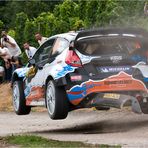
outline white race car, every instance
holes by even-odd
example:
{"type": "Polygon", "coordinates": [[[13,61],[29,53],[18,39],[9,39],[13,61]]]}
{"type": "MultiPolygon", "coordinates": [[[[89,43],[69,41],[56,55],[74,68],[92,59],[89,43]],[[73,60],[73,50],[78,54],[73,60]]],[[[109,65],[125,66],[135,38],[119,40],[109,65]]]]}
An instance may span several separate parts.
{"type": "Polygon", "coordinates": [[[131,105],[134,112],[141,113],[148,113],[148,91],[147,87],[148,77],[147,54],[148,46],[148,33],[144,30],[140,29],[114,28],[105,28],[107,29],[102,29],[61,34],[50,37],[43,45],[41,45],[33,57],[29,62],[26,67],[15,70],[12,77],[13,91],[13,103],[15,112],[19,115],[29,114],[31,107],[38,106],[46,106],[51,119],[62,119],[66,118],[69,111],[81,108],[95,107],[98,109],[103,109],[107,110],[111,107],[121,108],[125,105],[131,105]]]}

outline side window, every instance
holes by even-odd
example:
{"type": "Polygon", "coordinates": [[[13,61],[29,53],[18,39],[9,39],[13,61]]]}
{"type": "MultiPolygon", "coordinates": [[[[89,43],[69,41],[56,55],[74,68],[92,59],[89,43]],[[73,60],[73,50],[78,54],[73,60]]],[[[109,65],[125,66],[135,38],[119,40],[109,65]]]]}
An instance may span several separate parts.
{"type": "Polygon", "coordinates": [[[62,51],[68,47],[69,47],[69,43],[70,45],[69,41],[63,38],[57,38],[57,40],[56,40],[54,45],[52,49],[52,51],[50,55],[51,56],[53,57],[61,53],[62,51]]]}
{"type": "Polygon", "coordinates": [[[51,39],[47,41],[42,45],[41,46],[37,51],[34,56],[33,59],[35,59],[36,62],[39,63],[43,61],[48,59],[49,55],[49,52],[51,52],[52,47],[54,43],[55,39],[51,39]]]}

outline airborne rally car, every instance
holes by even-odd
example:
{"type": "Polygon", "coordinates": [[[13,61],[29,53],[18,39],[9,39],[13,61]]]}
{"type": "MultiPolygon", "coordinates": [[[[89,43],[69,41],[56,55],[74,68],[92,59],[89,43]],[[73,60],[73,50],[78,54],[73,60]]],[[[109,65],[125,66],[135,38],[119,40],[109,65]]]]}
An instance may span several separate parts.
{"type": "Polygon", "coordinates": [[[12,80],[13,88],[13,103],[16,114],[21,115],[30,114],[31,107],[40,106],[46,106],[51,119],[62,119],[66,118],[69,111],[75,110],[81,108],[86,108],[95,107],[98,109],[104,109],[108,110],[110,107],[121,108],[124,106],[128,105],[132,106],[132,110],[137,113],[148,113],[148,68],[147,64],[148,54],[148,34],[145,30],[139,29],[135,29],[105,28],[107,29],[102,29],[87,31],[83,31],[75,33],[67,33],[56,35],[51,37],[42,45],[39,48],[32,59],[28,63],[26,67],[15,70],[12,80]]]}

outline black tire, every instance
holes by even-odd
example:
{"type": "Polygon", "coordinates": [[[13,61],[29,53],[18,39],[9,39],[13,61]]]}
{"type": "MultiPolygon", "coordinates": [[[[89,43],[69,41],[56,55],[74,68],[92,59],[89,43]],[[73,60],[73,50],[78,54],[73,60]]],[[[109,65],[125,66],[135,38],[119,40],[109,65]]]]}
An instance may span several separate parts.
{"type": "Polygon", "coordinates": [[[46,88],[46,92],[45,96],[46,100],[46,104],[49,116],[50,116],[50,118],[55,120],[58,119],[65,119],[67,117],[68,113],[68,104],[67,100],[66,93],[63,87],[58,87],[56,86],[54,81],[52,80],[50,80],[47,84],[46,88]]]}
{"type": "Polygon", "coordinates": [[[31,108],[30,106],[26,106],[26,102],[24,92],[23,86],[23,82],[21,81],[15,81],[13,84],[13,88],[12,86],[13,92],[13,103],[14,109],[17,115],[26,115],[30,113],[31,109],[31,108]]]}
{"type": "Polygon", "coordinates": [[[148,87],[148,83],[146,82],[144,82],[144,78],[142,73],[139,69],[135,69],[132,76],[133,76],[133,78],[137,79],[143,82],[146,87],[148,87]]]}
{"type": "Polygon", "coordinates": [[[133,78],[140,80],[143,82],[143,76],[140,70],[139,69],[135,69],[132,76],[133,76],[133,78]]]}

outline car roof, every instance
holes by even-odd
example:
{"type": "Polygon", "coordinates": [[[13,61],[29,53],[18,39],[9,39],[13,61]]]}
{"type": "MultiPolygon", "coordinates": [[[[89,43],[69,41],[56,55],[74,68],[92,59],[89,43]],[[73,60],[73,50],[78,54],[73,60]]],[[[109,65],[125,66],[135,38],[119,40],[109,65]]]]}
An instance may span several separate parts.
{"type": "Polygon", "coordinates": [[[143,37],[148,38],[148,32],[146,30],[139,28],[131,28],[127,27],[129,28],[100,28],[92,30],[86,30],[79,32],[75,40],[79,40],[85,38],[93,37],[97,36],[95,37],[104,36],[123,36],[140,37],[140,38],[143,37]]]}
{"type": "Polygon", "coordinates": [[[48,39],[56,38],[59,37],[67,39],[69,42],[75,39],[78,33],[76,32],[69,32],[67,33],[59,34],[49,37],[48,39]]]}

